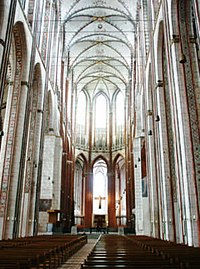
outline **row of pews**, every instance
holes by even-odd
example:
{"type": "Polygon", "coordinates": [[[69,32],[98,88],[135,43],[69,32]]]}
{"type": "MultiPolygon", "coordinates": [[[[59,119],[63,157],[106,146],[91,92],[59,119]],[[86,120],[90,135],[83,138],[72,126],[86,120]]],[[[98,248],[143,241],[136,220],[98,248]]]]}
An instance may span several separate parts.
{"type": "Polygon", "coordinates": [[[93,249],[84,262],[81,266],[82,269],[85,268],[89,269],[90,268],[104,268],[145,269],[153,269],[160,268],[158,269],[171,268],[175,269],[178,268],[200,268],[200,261],[199,263],[200,256],[200,252],[199,248],[197,249],[184,246],[182,248],[178,245],[161,240],[145,236],[138,236],[130,235],[132,236],[110,235],[102,235],[98,241],[93,249]],[[166,245],[174,245],[174,248],[168,249],[166,245]],[[189,258],[192,263],[186,262],[185,258],[189,258]],[[173,255],[174,259],[171,258],[173,255]],[[172,254],[170,257],[170,252],[172,254]],[[187,253],[186,248],[188,251],[187,253]]]}
{"type": "Polygon", "coordinates": [[[87,243],[87,236],[83,235],[82,236],[74,235],[62,235],[58,236],[54,235],[40,235],[42,236],[27,237],[9,240],[0,240],[0,269],[13,269],[11,268],[19,269],[23,269],[27,268],[34,269],[52,269],[57,268],[85,244],[87,243]]]}
{"type": "Polygon", "coordinates": [[[135,243],[141,248],[145,250],[153,253],[158,256],[160,256],[164,259],[170,261],[170,263],[179,268],[191,268],[193,269],[200,268],[200,248],[198,247],[194,247],[181,244],[177,244],[173,242],[168,241],[150,237],[146,236],[127,236],[127,239],[128,238],[135,243]]]}

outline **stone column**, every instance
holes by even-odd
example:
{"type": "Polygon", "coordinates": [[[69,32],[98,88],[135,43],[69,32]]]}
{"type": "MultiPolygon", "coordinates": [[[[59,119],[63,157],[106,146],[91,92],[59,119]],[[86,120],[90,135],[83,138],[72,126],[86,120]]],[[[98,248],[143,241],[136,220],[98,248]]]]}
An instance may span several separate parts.
{"type": "Polygon", "coordinates": [[[92,219],[93,201],[93,173],[91,172],[91,168],[92,167],[88,167],[88,171],[90,171],[90,172],[88,172],[86,177],[85,192],[85,217],[84,226],[88,228],[90,228],[92,225],[92,219]]]}
{"type": "Polygon", "coordinates": [[[92,108],[90,108],[89,119],[89,145],[88,162],[86,175],[85,184],[85,219],[84,223],[85,227],[90,227],[92,226],[92,222],[93,204],[93,176],[91,164],[92,152],[92,125],[93,119],[92,108]]]}
{"type": "Polygon", "coordinates": [[[113,169],[113,167],[109,167],[108,170],[108,226],[111,227],[116,227],[116,221],[115,200],[115,177],[113,169]]]}

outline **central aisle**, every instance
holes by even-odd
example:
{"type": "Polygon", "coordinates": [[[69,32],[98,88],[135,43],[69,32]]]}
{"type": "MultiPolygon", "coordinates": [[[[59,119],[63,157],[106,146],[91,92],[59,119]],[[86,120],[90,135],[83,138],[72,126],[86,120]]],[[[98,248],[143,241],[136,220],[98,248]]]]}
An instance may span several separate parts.
{"type": "Polygon", "coordinates": [[[72,256],[60,267],[57,269],[80,269],[82,264],[94,247],[98,239],[90,238],[88,238],[88,243],[84,245],[81,249],[72,256]]]}

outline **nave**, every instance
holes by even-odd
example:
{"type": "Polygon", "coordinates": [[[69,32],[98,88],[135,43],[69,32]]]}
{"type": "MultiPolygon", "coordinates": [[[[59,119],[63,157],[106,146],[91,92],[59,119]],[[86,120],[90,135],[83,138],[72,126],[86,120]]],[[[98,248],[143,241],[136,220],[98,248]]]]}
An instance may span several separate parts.
{"type": "MultiPolygon", "coordinates": [[[[26,238],[51,233],[70,234],[73,227],[82,232],[98,230],[115,233],[122,227],[125,233],[142,235],[196,247],[200,247],[200,70],[200,0],[38,0],[0,0],[0,240],[26,238]]],[[[53,262],[63,262],[62,246],[56,244],[59,255],[53,254],[53,262]]],[[[39,252],[35,241],[34,248],[42,261],[34,260],[40,266],[46,262],[45,255],[39,252]]],[[[51,254],[46,260],[51,263],[51,254]]]]}
{"type": "Polygon", "coordinates": [[[118,268],[134,269],[157,268],[161,269],[168,268],[179,268],[184,269],[188,268],[195,269],[200,267],[200,247],[192,247],[146,236],[111,234],[95,233],[97,234],[63,235],[45,235],[8,240],[2,240],[0,243],[0,269],[10,269],[14,268],[23,269],[74,269],[105,268],[109,269],[118,268]]]}

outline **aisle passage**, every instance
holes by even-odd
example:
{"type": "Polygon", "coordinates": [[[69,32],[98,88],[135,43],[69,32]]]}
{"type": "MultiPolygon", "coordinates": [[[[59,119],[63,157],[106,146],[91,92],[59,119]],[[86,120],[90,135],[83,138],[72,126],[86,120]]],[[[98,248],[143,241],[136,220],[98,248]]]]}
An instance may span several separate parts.
{"type": "Polygon", "coordinates": [[[88,238],[88,242],[77,252],[66,261],[59,269],[80,269],[81,267],[81,265],[92,250],[94,247],[98,239],[88,238]]]}

